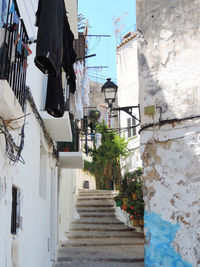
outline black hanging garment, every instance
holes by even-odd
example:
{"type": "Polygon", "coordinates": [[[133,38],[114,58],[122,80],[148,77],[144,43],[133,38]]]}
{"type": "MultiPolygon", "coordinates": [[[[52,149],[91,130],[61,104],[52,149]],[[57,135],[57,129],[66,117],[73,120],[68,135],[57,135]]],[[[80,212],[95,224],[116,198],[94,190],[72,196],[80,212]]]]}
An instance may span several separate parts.
{"type": "Polygon", "coordinates": [[[63,61],[62,66],[66,73],[66,76],[69,87],[71,93],[74,93],[76,89],[76,82],[75,84],[76,77],[73,66],[74,62],[75,63],[77,56],[73,48],[74,35],[73,34],[70,28],[70,27],[67,16],[65,14],[64,19],[63,38],[63,61]]]}
{"type": "Polygon", "coordinates": [[[64,17],[65,5],[63,0],[39,0],[38,9],[36,15],[36,26],[38,26],[37,44],[35,61],[35,65],[44,73],[56,77],[59,73],[62,62],[63,48],[63,33],[64,17]]]}
{"type": "Polygon", "coordinates": [[[36,51],[35,64],[43,73],[48,74],[48,79],[46,103],[45,108],[49,114],[55,117],[62,117],[64,113],[64,100],[62,84],[62,66],[66,73],[66,76],[68,80],[68,84],[70,85],[70,91],[74,93],[76,89],[76,85],[75,81],[76,77],[74,72],[73,65],[76,59],[76,54],[73,48],[74,34],[71,32],[66,12],[64,0],[39,0],[38,9],[36,15],[36,26],[38,26],[37,47],[36,51]]]}
{"type": "Polygon", "coordinates": [[[58,77],[48,77],[47,91],[46,102],[45,108],[47,112],[51,115],[55,117],[62,117],[64,113],[64,100],[62,84],[62,73],[60,70],[60,73],[56,76],[58,77]]]}

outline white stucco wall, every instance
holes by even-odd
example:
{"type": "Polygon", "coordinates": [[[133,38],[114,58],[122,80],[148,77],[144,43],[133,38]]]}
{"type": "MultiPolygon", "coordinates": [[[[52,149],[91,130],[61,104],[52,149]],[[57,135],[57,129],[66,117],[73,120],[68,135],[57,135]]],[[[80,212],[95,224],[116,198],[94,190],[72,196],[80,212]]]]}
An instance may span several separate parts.
{"type": "MultiPolygon", "coordinates": [[[[13,166],[9,165],[9,161],[5,154],[5,144],[3,136],[1,134],[0,144],[1,148],[0,159],[0,168],[1,172],[0,179],[0,235],[0,266],[8,266],[27,267],[44,266],[49,267],[50,261],[50,253],[49,249],[50,235],[50,218],[51,181],[51,167],[55,175],[55,184],[56,182],[56,162],[49,154],[48,150],[45,151],[47,160],[46,165],[46,177],[40,177],[40,155],[41,133],[39,125],[32,113],[26,120],[27,124],[25,128],[25,141],[24,148],[22,155],[25,161],[24,165],[20,163],[13,166]],[[12,235],[10,230],[11,224],[12,190],[12,185],[15,185],[20,191],[20,215],[22,219],[22,225],[16,235],[12,235]],[[39,191],[40,179],[46,179],[46,194],[45,198],[41,198],[39,191]]],[[[28,104],[28,108],[27,112],[32,112],[28,104]]]]}
{"type": "MultiPolygon", "coordinates": [[[[43,132],[33,112],[31,107],[28,102],[25,114],[31,113],[26,119],[24,146],[22,153],[25,164],[19,163],[13,165],[6,156],[4,136],[0,134],[0,231],[0,266],[13,267],[50,267],[50,261],[55,259],[56,255],[57,233],[57,169],[56,164],[57,160],[52,155],[52,147],[48,145],[43,135],[43,132]],[[16,235],[11,234],[12,187],[12,186],[15,185],[20,191],[19,207],[20,207],[21,226],[16,235]],[[43,153],[43,159],[39,158],[43,153]]],[[[30,47],[33,54],[28,57],[27,79],[25,83],[29,86],[34,98],[35,103],[39,111],[41,109],[43,100],[43,91],[44,75],[35,67],[34,62],[35,50],[36,46],[33,43],[30,47]]],[[[36,39],[36,34],[37,30],[34,25],[35,19],[35,12],[37,8],[38,1],[33,0],[31,1],[18,1],[19,8],[21,16],[24,20],[29,37],[33,37],[32,40],[36,39]]],[[[19,138],[20,130],[12,133],[15,142],[19,143],[20,137],[19,138]]]]}
{"type": "MultiPolygon", "coordinates": [[[[118,91],[118,101],[119,107],[138,106],[139,100],[138,68],[137,49],[137,37],[135,37],[128,41],[123,43],[117,50],[117,69],[118,91]]],[[[129,156],[125,159],[121,160],[122,172],[123,173],[134,170],[141,166],[142,164],[140,156],[140,152],[139,148],[140,144],[140,138],[138,132],[139,128],[137,126],[136,131],[136,135],[128,139],[128,131],[122,131],[121,136],[125,137],[128,142],[128,147],[130,150],[129,156]]],[[[127,127],[127,119],[132,117],[123,111],[120,111],[120,126],[123,130],[123,128],[127,127]]],[[[133,114],[139,119],[139,112],[137,108],[133,110],[133,114]]],[[[136,124],[140,123],[136,119],[136,124]]]]}
{"type": "MultiPolygon", "coordinates": [[[[58,182],[58,173],[57,160],[53,154],[52,146],[46,140],[42,129],[33,112],[31,105],[27,102],[26,114],[30,113],[26,118],[24,146],[22,153],[25,164],[19,163],[13,165],[6,156],[4,135],[0,133],[0,267],[49,267],[56,258],[58,241],[57,238],[61,236],[60,241],[63,233],[69,229],[69,225],[74,216],[73,208],[75,198],[77,194],[77,170],[61,170],[61,189],[59,192],[58,182]],[[20,193],[19,205],[20,209],[21,226],[17,231],[16,235],[11,234],[12,189],[13,184],[19,189],[20,193]],[[58,225],[58,205],[62,214],[61,223],[58,225]],[[57,197],[60,191],[60,200],[57,197]],[[65,183],[62,179],[66,178],[65,183]],[[60,231],[58,235],[58,226],[60,231]]],[[[32,55],[28,56],[28,63],[26,85],[28,85],[35,101],[38,111],[43,110],[46,87],[46,77],[34,66],[34,60],[36,49],[36,44],[31,44],[32,55]]],[[[37,40],[37,29],[34,25],[35,21],[35,13],[37,9],[38,0],[27,0],[25,1],[18,1],[19,10],[25,24],[29,37],[33,40],[37,40]]],[[[12,133],[15,142],[19,143],[20,139],[20,130],[12,133]]]]}
{"type": "Polygon", "coordinates": [[[77,218],[79,218],[79,216],[77,213],[75,206],[76,199],[78,194],[78,186],[77,188],[78,180],[78,173],[79,171],[75,169],[62,169],[59,176],[59,210],[58,214],[59,220],[58,218],[59,230],[59,242],[65,241],[67,238],[67,234],[69,231],[71,222],[77,218]]]}
{"type": "Polygon", "coordinates": [[[89,181],[89,189],[94,190],[96,189],[96,184],[95,177],[90,174],[89,172],[84,172],[86,171],[79,170],[78,188],[79,189],[84,189],[84,181],[89,181]]]}

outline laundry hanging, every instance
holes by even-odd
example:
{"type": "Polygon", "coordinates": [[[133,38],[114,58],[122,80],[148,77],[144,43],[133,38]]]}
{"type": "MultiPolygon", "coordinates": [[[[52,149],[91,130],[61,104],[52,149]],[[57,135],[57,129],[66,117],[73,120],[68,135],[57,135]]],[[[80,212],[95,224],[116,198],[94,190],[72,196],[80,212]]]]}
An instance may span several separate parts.
{"type": "Polygon", "coordinates": [[[61,108],[64,102],[63,94],[59,93],[59,97],[55,98],[55,94],[54,90],[57,92],[61,92],[63,88],[62,87],[61,68],[63,68],[66,73],[66,77],[70,88],[70,92],[74,93],[76,89],[76,85],[75,81],[76,77],[74,72],[73,65],[76,59],[76,54],[73,48],[74,35],[71,31],[66,12],[64,0],[39,0],[38,7],[36,14],[36,26],[38,26],[38,31],[35,64],[43,73],[48,74],[48,82],[47,91],[46,108],[47,112],[53,116],[57,117],[61,117],[63,114],[61,108]],[[55,103],[52,102],[55,100],[55,103]]]}
{"type": "Polygon", "coordinates": [[[64,0],[39,0],[38,9],[36,15],[36,26],[38,26],[37,46],[36,51],[35,63],[38,68],[44,73],[55,77],[59,72],[62,65],[67,75],[73,75],[72,65],[73,65],[72,61],[76,59],[76,55],[73,49],[73,44],[74,36],[70,29],[70,28],[66,14],[66,12],[64,0]]]}
{"type": "Polygon", "coordinates": [[[0,0],[0,27],[3,27],[4,25],[5,23],[6,25],[7,13],[8,0],[0,0]]]}
{"type": "Polygon", "coordinates": [[[74,93],[76,89],[76,82],[75,84],[76,77],[73,65],[75,63],[77,56],[73,48],[74,36],[70,28],[69,22],[68,21],[67,16],[64,16],[64,20],[63,39],[63,59],[62,66],[66,73],[67,82],[71,93],[74,93]]]}
{"type": "Polygon", "coordinates": [[[45,108],[48,113],[52,116],[57,117],[62,117],[64,113],[64,100],[62,82],[62,73],[60,68],[60,73],[55,77],[48,77],[47,91],[46,102],[45,108]]]}

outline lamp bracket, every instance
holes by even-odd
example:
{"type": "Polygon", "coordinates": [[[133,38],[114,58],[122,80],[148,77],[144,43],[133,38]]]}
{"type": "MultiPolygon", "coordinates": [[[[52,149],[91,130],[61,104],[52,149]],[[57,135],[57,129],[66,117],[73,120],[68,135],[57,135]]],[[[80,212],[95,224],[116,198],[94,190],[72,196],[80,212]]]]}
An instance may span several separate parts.
{"type": "Polygon", "coordinates": [[[136,119],[136,120],[140,122],[141,121],[140,118],[140,107],[139,105],[137,106],[131,106],[121,107],[115,108],[111,108],[111,111],[123,111],[130,115],[132,117],[136,119]],[[139,112],[139,119],[134,116],[132,111],[133,111],[134,108],[138,108],[139,112]]]}

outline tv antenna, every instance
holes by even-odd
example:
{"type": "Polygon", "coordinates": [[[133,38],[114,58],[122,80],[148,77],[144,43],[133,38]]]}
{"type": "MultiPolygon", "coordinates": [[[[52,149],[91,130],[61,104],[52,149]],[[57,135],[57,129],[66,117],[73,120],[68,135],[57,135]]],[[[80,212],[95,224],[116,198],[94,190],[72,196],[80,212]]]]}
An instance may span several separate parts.
{"type": "Polygon", "coordinates": [[[124,16],[128,15],[128,12],[124,12],[121,16],[116,18],[117,17],[113,16],[113,19],[115,30],[116,46],[117,47],[118,40],[120,32],[124,29],[125,26],[123,22],[122,23],[122,18],[123,20],[124,16]]]}

